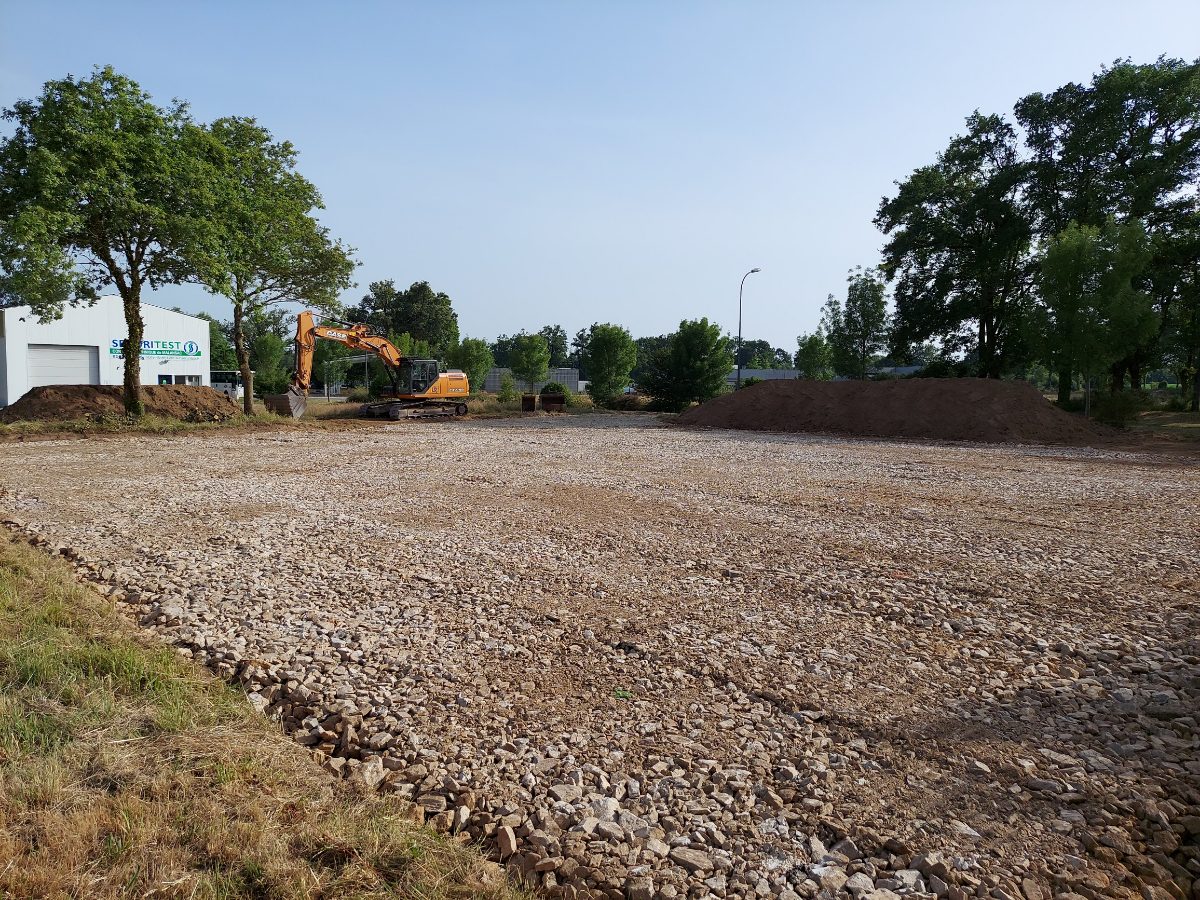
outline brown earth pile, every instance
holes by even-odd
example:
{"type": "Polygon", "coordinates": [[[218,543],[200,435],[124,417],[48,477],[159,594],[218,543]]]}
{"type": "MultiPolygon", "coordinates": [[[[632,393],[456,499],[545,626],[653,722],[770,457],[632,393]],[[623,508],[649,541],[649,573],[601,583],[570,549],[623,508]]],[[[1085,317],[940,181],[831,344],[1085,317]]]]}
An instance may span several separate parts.
{"type": "MultiPolygon", "coordinates": [[[[13,404],[0,411],[0,421],[72,420],[124,413],[122,388],[118,386],[65,385],[35,387],[13,404]]],[[[237,414],[239,409],[227,396],[209,387],[174,385],[143,386],[142,397],[148,414],[190,421],[220,421],[237,414]]]]}
{"type": "Polygon", "coordinates": [[[695,426],[789,432],[820,432],[859,436],[1006,443],[1076,444],[1096,443],[1113,437],[1112,432],[1085,419],[1057,408],[1028,383],[977,379],[908,379],[876,382],[862,381],[823,382],[802,380],[765,381],[715,399],[682,413],[680,423],[695,426]]]}

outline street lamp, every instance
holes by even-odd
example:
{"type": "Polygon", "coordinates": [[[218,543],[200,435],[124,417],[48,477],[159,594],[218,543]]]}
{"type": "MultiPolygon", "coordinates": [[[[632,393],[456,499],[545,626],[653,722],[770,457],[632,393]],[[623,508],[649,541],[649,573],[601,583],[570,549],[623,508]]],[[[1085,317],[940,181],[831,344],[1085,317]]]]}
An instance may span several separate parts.
{"type": "Polygon", "coordinates": [[[742,361],[742,297],[745,279],[751,274],[758,273],[762,269],[755,267],[744,274],[739,287],[739,306],[738,329],[737,356],[737,372],[735,389],[740,387],[741,383],[742,361]]]}

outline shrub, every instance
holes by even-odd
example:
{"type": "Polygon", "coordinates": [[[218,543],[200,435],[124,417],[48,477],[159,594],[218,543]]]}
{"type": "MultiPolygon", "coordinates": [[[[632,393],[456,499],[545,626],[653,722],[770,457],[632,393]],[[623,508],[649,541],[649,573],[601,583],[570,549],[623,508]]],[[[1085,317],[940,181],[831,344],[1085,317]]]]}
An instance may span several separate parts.
{"type": "Polygon", "coordinates": [[[589,394],[571,391],[569,388],[565,390],[565,403],[568,408],[579,409],[589,409],[594,408],[595,403],[589,394]]]}
{"type": "Polygon", "coordinates": [[[369,389],[363,386],[359,386],[352,388],[346,392],[346,397],[349,402],[367,402],[370,398],[370,393],[369,389]]]}
{"type": "Polygon", "coordinates": [[[1135,391],[1123,391],[1115,393],[1104,393],[1094,396],[1092,402],[1092,417],[1099,422],[1118,428],[1125,428],[1136,419],[1142,405],[1142,398],[1135,391]]]}
{"type": "Polygon", "coordinates": [[[564,395],[567,393],[567,389],[562,385],[556,382],[548,382],[540,391],[540,395],[564,395]]]}
{"type": "Polygon", "coordinates": [[[613,398],[605,404],[605,408],[621,411],[644,411],[650,405],[650,400],[646,396],[637,394],[622,394],[613,398]]]}
{"type": "Polygon", "coordinates": [[[505,372],[502,376],[498,396],[501,402],[512,402],[518,400],[520,396],[515,379],[511,373],[505,372]]]}
{"type": "Polygon", "coordinates": [[[740,388],[745,388],[765,380],[755,376],[751,376],[744,379],[741,383],[740,388]]]}
{"type": "Polygon", "coordinates": [[[1176,396],[1168,399],[1164,405],[1163,410],[1170,412],[1183,412],[1187,411],[1188,404],[1186,399],[1180,396],[1176,396]]]}

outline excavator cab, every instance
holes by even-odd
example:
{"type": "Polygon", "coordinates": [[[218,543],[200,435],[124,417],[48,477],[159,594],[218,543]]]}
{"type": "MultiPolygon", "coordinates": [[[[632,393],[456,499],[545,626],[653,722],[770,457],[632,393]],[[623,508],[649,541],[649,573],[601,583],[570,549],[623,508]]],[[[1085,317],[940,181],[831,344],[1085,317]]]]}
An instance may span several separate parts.
{"type": "Polygon", "coordinates": [[[395,369],[395,379],[397,394],[401,396],[416,395],[421,395],[437,382],[440,373],[438,362],[434,360],[416,360],[405,358],[395,369]]]}

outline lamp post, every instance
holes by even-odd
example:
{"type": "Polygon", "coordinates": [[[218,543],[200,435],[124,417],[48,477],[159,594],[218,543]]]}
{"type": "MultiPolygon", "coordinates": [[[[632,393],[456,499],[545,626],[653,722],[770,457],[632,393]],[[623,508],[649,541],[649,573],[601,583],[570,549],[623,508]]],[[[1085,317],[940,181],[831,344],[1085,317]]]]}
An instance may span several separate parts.
{"type": "Polygon", "coordinates": [[[741,383],[742,361],[742,299],[744,284],[747,277],[751,274],[758,273],[762,269],[755,267],[744,274],[739,287],[739,304],[737,354],[737,371],[735,389],[740,388],[741,383]]]}

